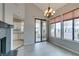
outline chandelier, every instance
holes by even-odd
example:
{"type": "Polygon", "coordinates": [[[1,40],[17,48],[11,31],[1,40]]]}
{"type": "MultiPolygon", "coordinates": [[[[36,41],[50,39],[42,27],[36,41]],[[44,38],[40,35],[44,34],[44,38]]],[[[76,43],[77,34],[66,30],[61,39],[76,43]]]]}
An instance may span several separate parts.
{"type": "Polygon", "coordinates": [[[44,16],[49,18],[55,14],[55,11],[50,7],[50,3],[48,7],[44,12],[44,16]]]}

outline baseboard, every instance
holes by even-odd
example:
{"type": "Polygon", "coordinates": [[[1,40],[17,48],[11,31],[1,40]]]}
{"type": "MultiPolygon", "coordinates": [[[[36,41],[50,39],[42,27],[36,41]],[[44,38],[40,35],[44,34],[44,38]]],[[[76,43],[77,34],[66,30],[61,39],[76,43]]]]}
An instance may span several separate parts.
{"type": "Polygon", "coordinates": [[[79,52],[76,51],[66,47],[60,44],[52,42],[49,42],[55,45],[65,49],[78,55],[79,55],[79,52]]]}
{"type": "Polygon", "coordinates": [[[27,46],[35,44],[36,43],[26,43],[28,44],[24,44],[24,46],[27,46]]]}

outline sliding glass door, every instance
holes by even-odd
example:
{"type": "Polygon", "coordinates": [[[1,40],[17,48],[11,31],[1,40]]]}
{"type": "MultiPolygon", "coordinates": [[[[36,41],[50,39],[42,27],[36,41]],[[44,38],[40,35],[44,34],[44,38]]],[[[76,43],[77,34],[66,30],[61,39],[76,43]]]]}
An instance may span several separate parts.
{"type": "Polygon", "coordinates": [[[35,22],[36,26],[35,24],[35,42],[41,42],[46,40],[46,32],[47,34],[46,27],[46,21],[42,20],[43,19],[39,20],[41,19],[36,19],[35,22]]]}

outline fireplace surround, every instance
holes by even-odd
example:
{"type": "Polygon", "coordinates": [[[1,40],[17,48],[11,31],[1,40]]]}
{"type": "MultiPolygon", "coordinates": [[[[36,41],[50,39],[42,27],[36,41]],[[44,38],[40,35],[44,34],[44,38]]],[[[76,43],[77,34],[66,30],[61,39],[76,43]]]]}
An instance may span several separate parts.
{"type": "Polygon", "coordinates": [[[6,55],[11,49],[11,28],[14,26],[9,24],[8,24],[4,22],[0,21],[0,55],[6,55]]]}

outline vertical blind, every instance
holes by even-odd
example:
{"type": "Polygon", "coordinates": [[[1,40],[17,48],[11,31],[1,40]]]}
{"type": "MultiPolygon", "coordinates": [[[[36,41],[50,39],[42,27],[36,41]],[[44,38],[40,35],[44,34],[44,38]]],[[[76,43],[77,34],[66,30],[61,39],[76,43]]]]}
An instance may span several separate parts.
{"type": "Polygon", "coordinates": [[[73,11],[74,13],[74,18],[79,17],[79,9],[73,11]]]}
{"type": "Polygon", "coordinates": [[[63,20],[68,20],[73,18],[73,12],[70,12],[63,15],[63,20]]]}
{"type": "Polygon", "coordinates": [[[64,22],[64,20],[72,20],[70,19],[79,17],[79,8],[76,9],[70,12],[66,13],[62,15],[63,17],[63,19],[62,18],[61,16],[57,16],[57,17],[54,18],[49,22],[54,23],[59,22],[63,20],[64,22]]]}
{"type": "Polygon", "coordinates": [[[60,22],[62,20],[61,16],[58,16],[54,18],[49,21],[49,23],[53,23],[60,22]]]}
{"type": "Polygon", "coordinates": [[[62,20],[61,16],[59,16],[55,18],[54,19],[55,24],[56,22],[60,22],[62,20]]]}

